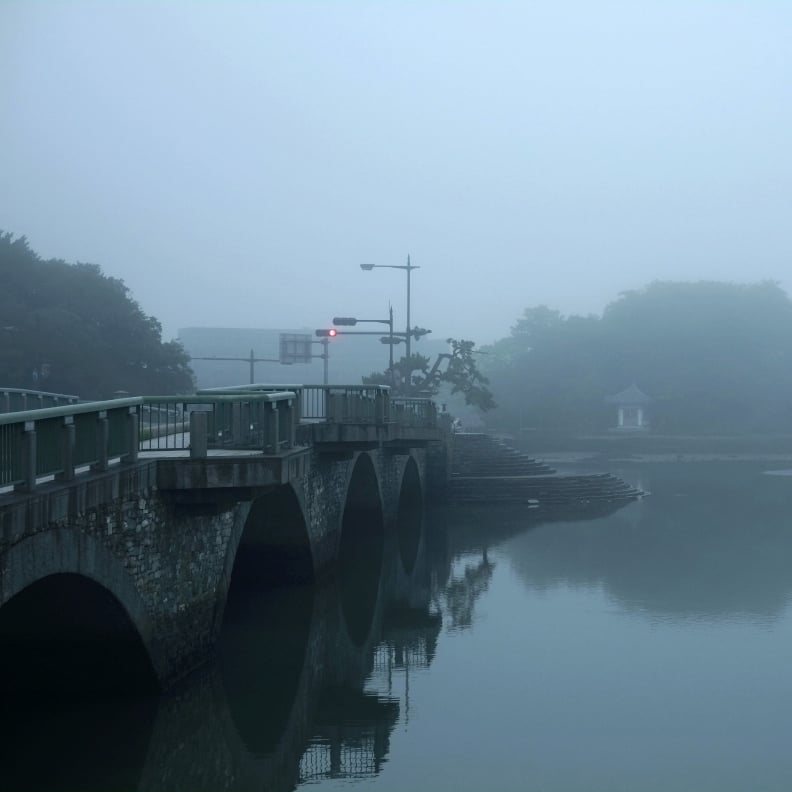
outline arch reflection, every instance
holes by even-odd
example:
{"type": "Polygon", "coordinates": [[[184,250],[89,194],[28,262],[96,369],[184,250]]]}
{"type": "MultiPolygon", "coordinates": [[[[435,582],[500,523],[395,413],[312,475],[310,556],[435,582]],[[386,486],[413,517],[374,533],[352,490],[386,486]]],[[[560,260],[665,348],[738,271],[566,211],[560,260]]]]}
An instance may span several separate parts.
{"type": "Polygon", "coordinates": [[[19,790],[45,790],[137,788],[157,705],[156,693],[158,686],[149,656],[135,627],[119,601],[106,588],[80,574],[58,574],[41,578],[0,607],[0,682],[3,704],[0,720],[0,763],[4,788],[19,790]]]}
{"type": "Polygon", "coordinates": [[[406,463],[400,491],[396,522],[396,529],[398,541],[400,558],[404,569],[407,574],[412,573],[418,554],[422,531],[423,509],[423,496],[417,464],[411,456],[406,463]]]}
{"type": "Polygon", "coordinates": [[[237,639],[223,642],[219,661],[162,703],[140,787],[147,792],[164,792],[175,788],[249,790],[291,791],[297,784],[328,779],[362,779],[378,775],[389,753],[392,730],[409,711],[409,676],[429,667],[434,658],[441,625],[427,582],[430,566],[419,554],[414,577],[408,581],[404,576],[396,547],[383,560],[384,567],[371,625],[361,645],[347,631],[349,603],[343,599],[353,581],[344,583],[340,575],[311,590],[288,586],[249,611],[250,621],[242,613],[237,639]],[[256,607],[270,607],[282,615],[268,619],[269,628],[260,631],[261,613],[256,607]],[[295,619],[309,611],[304,634],[295,619]]]}
{"type": "Polygon", "coordinates": [[[381,577],[385,539],[383,512],[377,475],[370,457],[364,453],[358,456],[349,482],[342,520],[338,560],[338,576],[346,627],[350,637],[358,646],[362,646],[370,634],[374,619],[381,577]]]}
{"type": "MultiPolygon", "coordinates": [[[[433,663],[442,624],[430,583],[433,566],[421,543],[412,575],[405,575],[395,538],[380,563],[373,614],[362,643],[348,632],[349,590],[361,582],[343,581],[340,575],[317,586],[287,585],[262,589],[238,588],[245,596],[229,596],[216,662],[201,669],[142,713],[114,705],[81,713],[82,724],[48,711],[47,727],[18,731],[29,748],[18,753],[29,764],[13,789],[130,789],[152,792],[264,789],[285,792],[304,782],[326,779],[363,779],[378,775],[387,760],[395,725],[410,714],[410,681],[433,663]],[[59,760],[69,751],[73,767],[59,760]]],[[[12,766],[12,758],[5,753],[4,768],[12,766]]]]}

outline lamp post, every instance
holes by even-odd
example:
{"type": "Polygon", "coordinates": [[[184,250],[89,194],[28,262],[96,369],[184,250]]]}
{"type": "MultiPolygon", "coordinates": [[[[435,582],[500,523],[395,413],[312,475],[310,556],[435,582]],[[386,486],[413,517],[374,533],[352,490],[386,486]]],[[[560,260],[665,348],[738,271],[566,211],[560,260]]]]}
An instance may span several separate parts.
{"type": "Polygon", "coordinates": [[[365,271],[369,271],[375,268],[389,268],[405,270],[407,274],[407,297],[406,330],[406,355],[409,359],[411,352],[411,338],[410,315],[411,293],[411,271],[421,267],[411,264],[410,257],[408,254],[406,265],[392,265],[360,264],[360,268],[365,271]]]}

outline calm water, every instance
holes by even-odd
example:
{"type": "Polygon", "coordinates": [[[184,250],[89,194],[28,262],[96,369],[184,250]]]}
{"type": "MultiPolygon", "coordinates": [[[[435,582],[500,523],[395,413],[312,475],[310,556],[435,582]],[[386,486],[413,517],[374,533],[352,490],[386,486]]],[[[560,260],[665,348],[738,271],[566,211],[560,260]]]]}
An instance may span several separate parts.
{"type": "Polygon", "coordinates": [[[127,705],[106,705],[69,713],[41,712],[23,721],[6,716],[0,785],[3,789],[204,790],[287,790],[309,784],[322,792],[357,787],[390,790],[675,791],[792,789],[792,478],[763,475],[760,464],[690,464],[638,465],[615,472],[653,494],[605,518],[536,524],[533,513],[517,511],[446,511],[428,515],[417,561],[407,576],[393,538],[379,580],[352,572],[320,589],[277,590],[229,612],[218,660],[166,698],[127,705]]]}

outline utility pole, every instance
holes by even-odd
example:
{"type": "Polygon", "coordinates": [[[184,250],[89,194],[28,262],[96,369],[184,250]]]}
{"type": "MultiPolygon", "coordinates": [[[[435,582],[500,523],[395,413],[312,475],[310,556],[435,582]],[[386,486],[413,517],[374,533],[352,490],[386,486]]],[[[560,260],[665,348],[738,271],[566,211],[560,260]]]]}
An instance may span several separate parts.
{"type": "Polygon", "coordinates": [[[255,363],[260,362],[265,362],[282,363],[281,359],[260,358],[255,356],[253,348],[247,357],[231,357],[211,356],[205,357],[191,356],[192,360],[236,361],[249,363],[249,384],[255,384],[255,363]]]}

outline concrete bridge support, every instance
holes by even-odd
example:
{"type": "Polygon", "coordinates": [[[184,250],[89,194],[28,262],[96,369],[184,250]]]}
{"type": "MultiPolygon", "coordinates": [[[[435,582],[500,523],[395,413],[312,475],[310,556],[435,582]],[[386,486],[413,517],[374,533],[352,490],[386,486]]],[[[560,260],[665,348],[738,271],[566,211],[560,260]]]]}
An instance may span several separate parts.
{"type": "MultiPolygon", "coordinates": [[[[302,581],[320,578],[343,563],[371,564],[374,602],[385,534],[404,532],[425,491],[425,451],[418,449],[398,454],[379,448],[329,456],[312,449],[287,483],[265,482],[259,487],[225,487],[192,492],[193,498],[163,487],[157,461],[146,460],[70,482],[54,482],[0,507],[0,692],[24,689],[45,692],[64,683],[53,667],[69,675],[69,658],[96,656],[89,666],[92,677],[127,688],[131,676],[167,687],[209,658],[224,619],[227,598],[236,589],[252,591],[282,580],[302,581]],[[118,660],[140,656],[144,668],[132,669],[118,660]],[[104,662],[115,645],[114,663],[104,662]],[[27,686],[20,686],[19,674],[25,674],[27,686]],[[31,634],[31,624],[42,626],[31,634]]],[[[403,542],[408,563],[415,536],[403,542]]]]}

